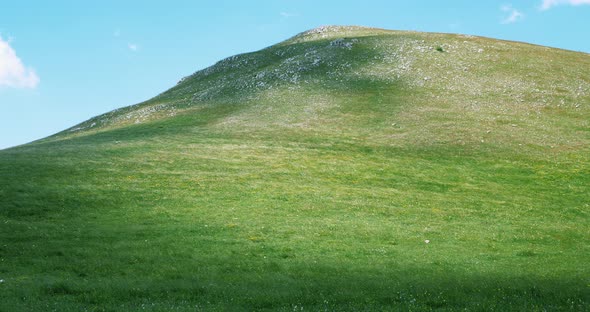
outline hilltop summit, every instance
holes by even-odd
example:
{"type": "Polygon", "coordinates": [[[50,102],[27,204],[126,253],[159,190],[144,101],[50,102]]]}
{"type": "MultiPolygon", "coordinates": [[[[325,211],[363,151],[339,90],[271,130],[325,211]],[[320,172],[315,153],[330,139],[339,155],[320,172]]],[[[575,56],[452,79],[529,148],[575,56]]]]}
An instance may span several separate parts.
{"type": "Polygon", "coordinates": [[[501,143],[519,149],[523,146],[571,147],[580,145],[580,135],[546,126],[567,117],[569,126],[584,123],[582,116],[588,112],[587,100],[590,93],[590,84],[587,70],[590,60],[587,54],[572,52],[525,44],[470,36],[396,31],[353,26],[323,26],[299,34],[288,40],[257,52],[232,56],[182,79],[176,86],[148,101],[99,116],[59,134],[60,138],[80,135],[196,113],[202,109],[231,108],[232,113],[209,124],[214,129],[268,129],[294,128],[330,131],[330,127],[341,127],[345,136],[366,136],[383,143],[401,145],[419,142],[426,144],[479,144],[483,141],[501,143]],[[516,124],[527,130],[515,131],[516,124]]]}
{"type": "Polygon", "coordinates": [[[311,30],[260,51],[232,56],[185,78],[170,89],[145,102],[103,114],[44,140],[0,151],[0,311],[140,311],[433,311],[589,310],[590,205],[590,58],[588,54],[471,36],[382,30],[369,28],[330,26],[311,30]]]}

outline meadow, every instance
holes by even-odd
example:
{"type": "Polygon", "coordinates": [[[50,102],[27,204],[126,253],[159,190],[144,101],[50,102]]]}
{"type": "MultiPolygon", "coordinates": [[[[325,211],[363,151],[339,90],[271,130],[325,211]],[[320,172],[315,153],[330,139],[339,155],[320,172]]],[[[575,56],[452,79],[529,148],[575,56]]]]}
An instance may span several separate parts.
{"type": "Polygon", "coordinates": [[[352,27],[326,27],[312,30],[261,51],[232,57],[180,81],[178,85],[146,102],[101,115],[48,138],[0,152],[0,311],[587,311],[590,307],[590,104],[590,55],[471,36],[390,31],[352,27]]]}

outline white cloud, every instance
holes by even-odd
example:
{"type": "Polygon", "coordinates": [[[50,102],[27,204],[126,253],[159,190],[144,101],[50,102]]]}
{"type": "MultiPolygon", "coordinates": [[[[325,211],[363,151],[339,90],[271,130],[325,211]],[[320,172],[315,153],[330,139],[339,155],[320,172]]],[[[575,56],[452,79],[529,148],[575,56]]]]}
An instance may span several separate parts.
{"type": "Polygon", "coordinates": [[[30,68],[26,68],[14,50],[10,45],[10,41],[4,41],[0,36],[0,87],[27,88],[35,88],[38,84],[40,80],[34,70],[30,68]]]}
{"type": "Polygon", "coordinates": [[[521,12],[514,8],[510,5],[506,5],[501,7],[501,11],[508,13],[508,16],[504,18],[501,22],[503,24],[510,24],[515,23],[523,19],[525,15],[521,12]]]}
{"type": "Polygon", "coordinates": [[[299,15],[295,13],[284,12],[280,12],[280,15],[285,18],[295,17],[299,15]]]}
{"type": "Polygon", "coordinates": [[[128,43],[128,47],[131,51],[135,51],[134,52],[139,50],[139,46],[136,44],[132,43],[128,43]]]}
{"type": "Polygon", "coordinates": [[[543,0],[543,2],[540,8],[542,10],[547,10],[555,6],[562,5],[571,5],[575,6],[584,5],[590,5],[590,0],[543,0]]]}

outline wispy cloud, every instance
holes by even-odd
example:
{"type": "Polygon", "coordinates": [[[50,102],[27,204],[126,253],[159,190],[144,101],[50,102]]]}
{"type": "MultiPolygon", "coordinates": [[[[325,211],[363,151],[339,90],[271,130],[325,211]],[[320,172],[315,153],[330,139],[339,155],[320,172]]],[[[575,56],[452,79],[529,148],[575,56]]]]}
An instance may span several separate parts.
{"type": "Polygon", "coordinates": [[[284,12],[280,12],[280,15],[285,18],[296,17],[299,15],[296,13],[284,12]]]}
{"type": "Polygon", "coordinates": [[[10,45],[10,41],[4,41],[0,36],[0,87],[27,88],[35,88],[38,84],[40,80],[34,70],[30,68],[26,68],[20,59],[16,54],[15,50],[10,45]]]}
{"type": "Polygon", "coordinates": [[[116,39],[118,43],[122,43],[127,42],[127,47],[130,51],[134,52],[138,52],[141,48],[139,44],[132,42],[126,41],[129,40],[134,40],[129,38],[123,34],[122,33],[120,29],[116,29],[113,33],[113,36],[117,38],[118,39],[116,39]]]}
{"type": "Polygon", "coordinates": [[[505,5],[501,7],[502,11],[508,14],[501,22],[503,24],[512,24],[517,22],[523,19],[525,16],[523,13],[509,5],[505,5]]]}
{"type": "Polygon", "coordinates": [[[134,52],[139,50],[139,46],[136,44],[132,43],[128,43],[128,46],[129,50],[134,51],[134,52]]]}
{"type": "Polygon", "coordinates": [[[542,10],[547,10],[553,7],[560,5],[570,5],[574,6],[585,5],[590,5],[590,0],[543,0],[543,2],[540,8],[542,10]]]}

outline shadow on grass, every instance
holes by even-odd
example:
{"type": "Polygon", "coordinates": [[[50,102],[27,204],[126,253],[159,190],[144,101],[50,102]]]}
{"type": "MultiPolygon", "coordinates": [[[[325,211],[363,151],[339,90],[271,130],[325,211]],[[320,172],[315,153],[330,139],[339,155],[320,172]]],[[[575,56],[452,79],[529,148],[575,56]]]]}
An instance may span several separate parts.
{"type": "Polygon", "coordinates": [[[196,307],[207,310],[290,311],[294,310],[333,311],[415,310],[420,311],[440,310],[499,311],[586,311],[590,305],[588,287],[582,280],[567,279],[545,279],[528,276],[491,276],[483,274],[468,274],[459,270],[433,273],[429,268],[397,268],[393,271],[384,270],[354,271],[317,263],[312,267],[302,266],[284,270],[279,269],[227,274],[192,274],[188,272],[182,277],[169,278],[161,277],[117,277],[93,279],[49,278],[22,283],[18,289],[3,284],[3,304],[5,308],[18,310],[37,309],[49,306],[64,311],[85,309],[98,311],[125,310],[145,310],[158,311],[167,310],[194,311],[196,307]]]}
{"type": "MultiPolygon", "coordinates": [[[[563,310],[584,311],[590,307],[590,288],[587,280],[576,274],[557,278],[552,274],[524,275],[509,268],[497,267],[492,272],[472,267],[409,265],[392,266],[382,263],[395,263],[392,259],[376,257],[337,261],[338,256],[329,252],[293,257],[270,244],[249,246],[226,228],[205,225],[210,222],[204,210],[179,211],[182,221],[169,216],[192,202],[167,203],[169,209],[162,215],[154,212],[159,195],[152,185],[148,188],[128,184],[123,170],[117,185],[101,190],[102,185],[110,183],[108,168],[82,166],[84,157],[93,150],[79,151],[77,164],[66,151],[63,156],[55,150],[48,154],[18,154],[19,148],[1,153],[0,166],[0,215],[3,219],[0,243],[0,278],[6,281],[0,284],[0,310],[13,311],[58,310],[63,311],[170,310],[193,311],[198,308],[208,310],[317,310],[340,311],[377,310],[563,310]]],[[[583,268],[572,268],[570,272],[583,272],[583,268]]],[[[213,217],[220,211],[210,208],[213,217]]],[[[212,206],[223,205],[221,200],[212,206]]],[[[316,242],[325,245],[331,242],[316,242]]]]}
{"type": "MultiPolygon", "coordinates": [[[[271,89],[249,86],[261,71],[276,74],[277,69],[298,77],[302,83],[294,83],[289,79],[266,78],[266,83],[274,90],[313,87],[314,91],[323,92],[328,95],[341,97],[343,115],[362,112],[367,113],[377,119],[382,118],[385,111],[390,114],[396,110],[389,106],[380,102],[380,97],[386,97],[384,102],[399,106],[396,99],[396,93],[410,92],[402,78],[395,80],[362,77],[358,72],[382,58],[384,52],[374,48],[371,42],[377,37],[363,36],[360,42],[351,49],[332,46],[329,39],[312,42],[305,42],[287,46],[275,46],[255,52],[239,55],[222,61],[208,69],[198,72],[182,83],[146,102],[120,109],[91,119],[79,125],[99,124],[95,128],[89,127],[85,131],[69,133],[67,130],[35,143],[42,144],[58,141],[69,141],[73,144],[83,144],[110,143],[120,140],[133,141],[174,134],[199,127],[205,128],[229,116],[235,115],[249,106],[256,104],[257,96],[271,89]],[[177,110],[172,118],[166,117],[137,124],[130,123],[129,118],[122,118],[123,123],[119,125],[104,124],[101,119],[116,119],[135,110],[154,105],[172,103],[177,110]],[[316,50],[327,56],[319,66],[313,66],[300,72],[280,67],[289,59],[302,56],[316,50]],[[216,92],[214,97],[201,101],[192,100],[192,95],[215,87],[216,92]],[[354,97],[358,102],[351,101],[354,97]]],[[[313,58],[306,56],[304,62],[312,63],[313,58]]],[[[366,126],[372,120],[363,120],[366,126]]]]}

